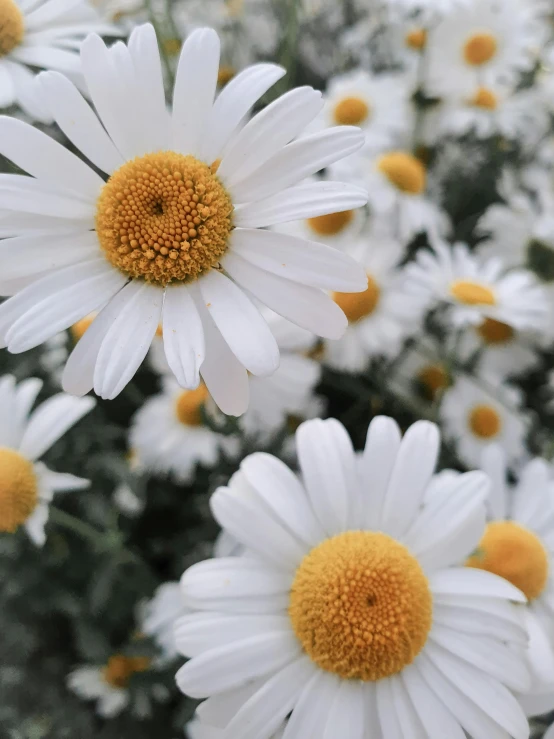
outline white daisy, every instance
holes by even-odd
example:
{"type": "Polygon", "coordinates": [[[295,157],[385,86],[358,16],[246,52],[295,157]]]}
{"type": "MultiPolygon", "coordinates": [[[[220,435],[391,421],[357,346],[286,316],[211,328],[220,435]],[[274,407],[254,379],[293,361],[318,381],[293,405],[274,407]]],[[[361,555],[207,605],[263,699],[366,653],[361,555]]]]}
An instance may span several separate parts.
{"type": "Polygon", "coordinates": [[[278,367],[279,351],[267,325],[245,291],[313,333],[336,337],[344,331],[347,319],[322,289],[364,289],[362,269],[335,250],[264,230],[260,227],[335,211],[338,194],[346,207],[361,207],[368,197],[360,189],[340,183],[302,183],[303,179],[361,147],[364,135],[356,128],[342,127],[296,138],[322,108],[321,94],[307,87],[288,92],[244,124],[246,114],[259,97],[285,73],[281,67],[265,63],[243,71],[214,99],[219,61],[219,39],[211,29],[195,31],[184,44],[177,72],[172,116],[168,114],[164,97],[160,59],[154,29],[147,24],[134,30],[127,46],[120,42],[110,49],[94,34],[82,44],[81,59],[84,75],[100,121],[67,78],[49,71],[40,78],[56,122],[80,151],[110,177],[106,183],[94,169],[46,135],[17,120],[0,117],[0,152],[34,177],[0,175],[0,209],[19,236],[2,241],[0,253],[0,294],[18,293],[0,307],[0,342],[15,354],[30,349],[105,304],[69,359],[64,374],[64,388],[79,396],[94,387],[97,394],[111,400],[125,387],[141,364],[161,321],[168,363],[182,387],[197,388],[201,373],[214,399],[224,411],[239,416],[248,405],[247,373],[269,375],[278,367]]]}
{"type": "Polygon", "coordinates": [[[349,252],[365,269],[367,276],[367,288],[365,292],[353,294],[335,293],[334,298],[349,319],[349,325],[342,339],[324,342],[323,362],[336,369],[351,372],[362,372],[372,357],[393,357],[398,353],[404,340],[417,329],[422,320],[424,305],[421,299],[405,292],[402,271],[397,267],[404,254],[403,245],[385,233],[373,232],[367,238],[362,237],[349,252]]]}
{"type": "MultiPolygon", "coordinates": [[[[448,347],[446,351],[444,343],[440,343],[429,336],[419,337],[412,347],[408,350],[398,369],[398,374],[393,378],[393,382],[398,382],[401,390],[409,395],[415,394],[427,402],[437,402],[452,382],[452,374],[445,357],[448,353],[448,347]]],[[[447,348],[449,342],[447,337],[447,348]]]]}
{"type": "Polygon", "coordinates": [[[22,525],[36,545],[41,546],[45,543],[45,526],[48,519],[49,505],[55,493],[88,488],[89,481],[70,474],[54,472],[38,460],[74,425],[95,406],[95,401],[90,397],[79,399],[61,393],[50,398],[32,411],[31,409],[42,386],[42,380],[31,378],[17,385],[14,377],[7,375],[0,379],[0,532],[14,533],[22,525]]]}
{"type": "Polygon", "coordinates": [[[167,582],[159,586],[150,600],[141,607],[139,631],[146,635],[152,637],[160,648],[166,660],[174,660],[178,654],[175,641],[174,624],[177,618],[182,615],[184,610],[179,582],[167,582]]]}
{"type": "Polygon", "coordinates": [[[496,258],[484,260],[471,253],[466,245],[459,243],[451,246],[437,240],[431,250],[420,250],[415,261],[406,268],[406,289],[417,295],[428,298],[430,304],[441,301],[453,305],[451,318],[455,325],[479,324],[487,317],[521,330],[540,330],[546,325],[548,308],[546,295],[532,273],[523,269],[506,271],[502,261],[496,258]]]}
{"type": "MultiPolygon", "coordinates": [[[[549,692],[554,693],[554,632],[552,626],[554,615],[554,576],[552,570],[554,554],[554,485],[551,480],[551,468],[545,460],[537,458],[529,462],[521,469],[516,486],[510,486],[507,481],[506,454],[500,446],[493,445],[483,452],[481,467],[488,474],[492,484],[489,500],[489,522],[476,552],[467,562],[469,566],[479,568],[503,577],[522,591],[528,599],[525,615],[529,637],[528,657],[532,679],[531,697],[549,692]]],[[[554,708],[554,697],[550,698],[554,708]]]]}
{"type": "Polygon", "coordinates": [[[56,0],[2,0],[0,11],[0,109],[16,104],[31,118],[50,123],[52,118],[43,97],[34,84],[36,69],[56,70],[66,75],[82,86],[82,80],[78,49],[85,36],[92,32],[109,35],[119,35],[119,30],[103,20],[87,0],[73,0],[67,3],[56,0]]]}
{"type": "Polygon", "coordinates": [[[438,427],[425,421],[414,424],[402,439],[395,421],[380,416],[372,422],[360,465],[344,427],[334,419],[309,421],[298,427],[297,442],[303,483],[279,459],[260,453],[247,457],[228,487],[217,490],[210,503],[217,521],[254,554],[248,556],[214,559],[192,566],[181,579],[186,605],[194,611],[177,622],[177,646],[190,660],[177,674],[178,685],[187,695],[208,699],[197,708],[202,722],[224,729],[223,738],[268,739],[290,713],[285,739],[325,738],[378,739],[425,737],[501,736],[528,739],[529,729],[521,707],[508,688],[525,689],[530,682],[522,648],[527,636],[514,602],[526,602],[522,593],[505,580],[489,573],[456,565],[474,550],[483,533],[488,479],[481,471],[445,478],[429,503],[422,507],[424,495],[432,478],[439,447],[438,427]]]}
{"type": "Polygon", "coordinates": [[[483,450],[492,443],[501,444],[511,462],[518,460],[523,456],[525,449],[525,438],[527,429],[525,413],[521,410],[522,396],[518,388],[495,378],[483,377],[476,380],[460,374],[452,386],[444,392],[439,412],[445,436],[454,441],[460,459],[469,466],[479,465],[483,450]]]}

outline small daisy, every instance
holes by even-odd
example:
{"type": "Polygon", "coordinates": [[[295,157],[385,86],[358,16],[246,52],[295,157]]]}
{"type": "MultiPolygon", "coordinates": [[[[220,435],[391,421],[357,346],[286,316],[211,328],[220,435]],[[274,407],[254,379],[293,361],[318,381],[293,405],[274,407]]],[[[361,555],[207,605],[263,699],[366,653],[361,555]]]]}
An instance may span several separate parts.
{"type": "Polygon", "coordinates": [[[501,444],[505,450],[510,462],[520,459],[525,452],[526,418],[521,410],[522,398],[520,389],[494,378],[480,378],[479,383],[465,376],[458,376],[454,384],[444,392],[439,411],[445,435],[454,441],[460,459],[469,466],[478,465],[484,449],[492,443],[501,444]]]}
{"type": "Polygon", "coordinates": [[[58,70],[80,84],[82,80],[78,49],[85,36],[92,32],[108,35],[119,35],[119,30],[110,24],[104,22],[87,0],[77,0],[69,4],[55,0],[2,0],[0,7],[0,109],[16,104],[31,118],[47,123],[52,121],[47,105],[34,84],[36,69],[58,70]]]}
{"type": "Polygon", "coordinates": [[[218,461],[222,444],[226,439],[204,425],[205,404],[210,401],[209,392],[203,383],[193,390],[184,390],[170,377],[163,377],[163,391],[150,397],[137,412],[131,421],[130,436],[130,445],[136,451],[144,470],[159,474],[171,474],[179,483],[190,483],[194,477],[197,463],[209,467],[218,461]]]}
{"type": "Polygon", "coordinates": [[[523,646],[527,636],[515,603],[526,601],[522,593],[509,582],[487,572],[458,566],[476,547],[485,529],[485,500],[490,482],[481,471],[447,476],[434,485],[441,490],[422,506],[435,466],[440,443],[438,427],[425,421],[414,424],[403,437],[393,419],[378,417],[372,421],[360,464],[344,427],[334,419],[309,421],[298,427],[297,441],[302,481],[280,460],[260,452],[246,458],[226,489],[221,487],[210,500],[217,522],[255,555],[208,560],[190,567],[181,580],[186,605],[194,611],[176,623],[177,648],[191,659],[176,674],[180,690],[196,698],[209,698],[197,709],[202,722],[224,729],[223,738],[268,739],[289,715],[285,738],[411,739],[417,737],[499,736],[527,739],[530,730],[522,710],[509,689],[525,690],[530,683],[523,646]]]}
{"type": "Polygon", "coordinates": [[[554,615],[554,582],[552,568],[554,561],[554,486],[551,480],[551,470],[545,460],[536,458],[521,468],[516,486],[508,486],[506,457],[502,447],[494,445],[483,451],[481,467],[488,475],[492,483],[489,499],[489,522],[475,554],[467,561],[468,566],[488,571],[506,579],[526,595],[528,602],[525,612],[529,642],[528,656],[532,680],[530,694],[539,694],[554,690],[554,637],[552,626],[554,615]]]}
{"type": "Polygon", "coordinates": [[[455,325],[479,324],[487,317],[521,330],[540,330],[547,323],[547,296],[532,273],[524,269],[506,271],[500,259],[483,260],[471,253],[465,244],[456,244],[452,247],[437,240],[431,250],[420,250],[415,261],[406,268],[406,288],[423,299],[426,295],[430,303],[443,301],[452,305],[452,320],[455,325]]]}
{"type": "Polygon", "coordinates": [[[46,452],[73,426],[95,406],[95,400],[90,398],[77,399],[62,393],[48,399],[33,411],[31,409],[42,386],[42,381],[34,378],[26,380],[17,385],[14,377],[8,375],[0,378],[0,532],[15,533],[21,525],[36,545],[41,546],[45,543],[45,526],[48,519],[48,507],[55,493],[88,488],[90,481],[65,473],[58,473],[48,469],[39,459],[46,452]]]}
{"type": "Polygon", "coordinates": [[[349,326],[342,338],[335,341],[326,341],[324,345],[323,362],[332,368],[350,372],[362,372],[365,368],[372,357],[393,357],[398,353],[404,340],[419,327],[422,319],[424,306],[420,298],[405,293],[403,286],[402,272],[397,265],[404,255],[404,249],[399,242],[384,234],[372,233],[369,239],[362,237],[349,252],[365,269],[367,276],[367,288],[365,292],[353,294],[335,293],[334,298],[349,319],[349,326]]]}
{"type": "Polygon", "coordinates": [[[98,118],[68,79],[54,72],[42,73],[41,84],[55,119],[78,150],[106,174],[107,182],[95,169],[43,133],[22,122],[0,117],[0,152],[32,176],[0,175],[0,206],[17,225],[17,236],[0,243],[0,294],[17,294],[0,306],[0,343],[15,353],[26,351],[105,305],[69,358],[63,378],[65,389],[80,396],[92,389],[105,399],[115,398],[132,378],[146,354],[161,321],[167,361],[182,387],[197,388],[201,374],[215,401],[227,413],[240,416],[248,404],[247,372],[267,377],[278,367],[279,353],[273,335],[246,292],[304,328],[335,339],[346,329],[346,319],[323,289],[361,290],[365,284],[362,271],[347,255],[260,228],[278,223],[333,212],[340,194],[345,209],[363,206],[368,196],[358,188],[340,183],[303,183],[304,179],[363,146],[363,134],[356,128],[344,126],[297,138],[322,108],[321,93],[307,87],[289,91],[246,123],[248,110],[285,73],[282,68],[268,63],[244,70],[215,97],[219,59],[219,38],[210,28],[193,32],[183,46],[175,83],[173,113],[169,114],[165,103],[160,59],[154,29],[148,24],[134,29],[127,46],[120,42],[109,49],[92,33],[82,45],[80,61],[98,118]]]}
{"type": "Polygon", "coordinates": [[[404,359],[399,367],[399,376],[395,377],[395,381],[399,380],[402,390],[410,395],[414,394],[428,402],[437,402],[452,382],[452,375],[447,363],[444,358],[444,346],[437,341],[433,340],[428,335],[417,339],[413,347],[408,350],[404,359]]]}
{"type": "Polygon", "coordinates": [[[150,600],[141,607],[140,622],[139,630],[146,635],[152,637],[161,649],[165,660],[174,660],[178,654],[175,641],[174,624],[177,618],[183,614],[183,607],[182,596],[179,582],[167,582],[159,586],[150,600]]]}

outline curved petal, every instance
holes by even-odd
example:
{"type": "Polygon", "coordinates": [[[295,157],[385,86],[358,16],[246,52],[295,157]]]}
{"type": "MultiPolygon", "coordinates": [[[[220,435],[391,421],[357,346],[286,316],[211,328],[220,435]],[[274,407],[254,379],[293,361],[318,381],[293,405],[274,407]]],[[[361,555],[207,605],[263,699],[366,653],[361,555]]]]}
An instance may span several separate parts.
{"type": "Polygon", "coordinates": [[[361,525],[365,529],[378,529],[382,518],[383,507],[388,487],[402,438],[399,427],[393,419],[383,416],[377,416],[371,422],[368,429],[366,443],[361,462],[362,490],[363,495],[361,525]]]}
{"type": "Polygon", "coordinates": [[[76,398],[62,393],[50,398],[37,408],[31,416],[20,443],[19,450],[29,459],[36,460],[54,444],[62,436],[96,405],[95,399],[89,397],[85,398],[76,398]]]}
{"type": "Polygon", "coordinates": [[[196,388],[200,381],[200,368],[205,358],[206,351],[203,327],[193,299],[185,286],[168,286],[165,293],[162,324],[163,328],[163,340],[165,355],[169,366],[181,386],[190,389],[196,388]]]}

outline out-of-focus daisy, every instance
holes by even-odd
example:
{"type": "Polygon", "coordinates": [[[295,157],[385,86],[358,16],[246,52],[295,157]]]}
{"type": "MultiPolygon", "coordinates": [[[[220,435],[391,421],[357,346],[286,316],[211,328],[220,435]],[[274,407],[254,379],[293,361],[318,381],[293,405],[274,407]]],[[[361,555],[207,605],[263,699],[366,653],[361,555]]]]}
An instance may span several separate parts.
{"type": "Polygon", "coordinates": [[[70,77],[78,84],[82,84],[81,70],[78,51],[80,44],[87,34],[93,32],[110,35],[119,35],[118,29],[103,20],[87,0],[77,0],[69,5],[57,0],[2,0],[0,11],[0,109],[16,104],[31,118],[51,123],[52,117],[34,81],[37,68],[58,71],[70,77]]]}
{"type": "Polygon", "coordinates": [[[151,599],[141,606],[140,623],[139,628],[142,633],[153,638],[160,648],[165,660],[174,660],[178,654],[175,642],[174,625],[177,618],[183,614],[183,601],[179,582],[167,582],[159,586],[151,599]]]}
{"type": "Polygon", "coordinates": [[[258,453],[246,458],[226,489],[221,487],[210,500],[216,520],[255,556],[221,558],[194,565],[181,578],[186,605],[194,611],[177,622],[177,647],[191,660],[176,674],[179,687],[187,694],[208,700],[197,709],[202,721],[225,730],[224,736],[245,739],[268,739],[290,713],[285,736],[296,739],[308,736],[404,739],[415,736],[462,737],[464,730],[475,736],[495,735],[527,739],[529,731],[522,709],[508,688],[523,690],[530,684],[524,657],[525,630],[518,618],[515,602],[525,602],[523,594],[507,581],[483,571],[458,566],[475,548],[484,531],[488,479],[481,471],[444,477],[436,484],[440,489],[422,506],[433,473],[439,448],[438,427],[425,421],[414,424],[402,439],[395,421],[379,416],[370,425],[361,464],[342,425],[334,420],[305,422],[296,432],[302,482],[278,458],[258,453]]]}
{"type": "Polygon", "coordinates": [[[454,441],[460,459],[469,466],[478,465],[484,449],[492,443],[501,444],[505,451],[510,462],[520,459],[525,451],[526,421],[524,413],[521,409],[522,399],[519,389],[495,378],[483,377],[475,380],[460,374],[452,386],[444,392],[439,411],[445,436],[454,441]]]}
{"type": "Polygon", "coordinates": [[[554,485],[551,480],[550,466],[545,460],[536,458],[525,465],[518,474],[518,483],[512,487],[507,484],[506,454],[500,446],[494,445],[484,451],[481,466],[491,479],[492,486],[489,498],[489,522],[475,554],[467,561],[468,566],[482,569],[503,577],[522,591],[528,599],[525,618],[529,639],[528,656],[532,681],[530,693],[539,695],[554,690],[554,636],[552,625],[554,614],[554,583],[552,569],[554,550],[554,485]]]}
{"type": "Polygon", "coordinates": [[[36,545],[41,546],[45,543],[45,526],[48,519],[48,507],[55,493],[82,489],[89,486],[89,481],[70,474],[54,472],[39,460],[67,431],[94,407],[95,401],[91,398],[74,398],[63,393],[51,397],[33,411],[31,409],[42,386],[42,380],[31,378],[17,385],[14,377],[7,375],[0,379],[0,532],[15,533],[21,525],[36,545]]]}
{"type": "Polygon", "coordinates": [[[473,0],[470,3],[446,16],[432,29],[427,43],[426,87],[429,92],[435,95],[471,94],[477,85],[487,86],[499,82],[511,82],[522,72],[531,68],[536,60],[542,31],[531,4],[521,0],[473,0]]]}
{"type": "Polygon", "coordinates": [[[187,483],[193,479],[197,463],[212,467],[217,461],[225,438],[215,432],[204,424],[205,404],[210,401],[209,392],[203,383],[193,390],[182,389],[172,377],[163,377],[163,391],[150,397],[137,412],[131,421],[130,436],[130,444],[139,456],[144,470],[159,474],[171,474],[178,482],[187,483]]]}
{"type": "Polygon", "coordinates": [[[398,374],[393,381],[399,381],[402,391],[414,394],[428,402],[438,402],[445,391],[451,384],[453,379],[452,372],[444,358],[445,347],[425,336],[417,338],[413,346],[407,351],[405,356],[398,368],[398,374]]]}
{"type": "Polygon", "coordinates": [[[369,360],[374,357],[392,357],[398,352],[404,339],[417,328],[421,321],[424,307],[421,299],[406,293],[403,287],[402,271],[397,267],[404,254],[403,245],[388,235],[377,232],[366,238],[362,236],[349,252],[365,269],[367,276],[367,288],[365,292],[353,294],[335,293],[333,297],[348,317],[349,326],[342,339],[324,342],[323,362],[335,369],[352,372],[360,372],[364,370],[369,360]]]}
{"type": "Polygon", "coordinates": [[[154,29],[149,24],[135,29],[127,46],[120,42],[109,50],[98,36],[89,35],[81,50],[82,69],[99,119],[67,78],[53,72],[44,73],[40,82],[58,125],[81,152],[110,177],[106,181],[90,166],[46,135],[17,120],[0,117],[0,152],[34,177],[7,174],[0,177],[0,209],[18,224],[16,240],[4,239],[0,255],[0,294],[17,294],[0,306],[0,343],[16,354],[29,349],[105,305],[68,360],[63,387],[79,396],[94,387],[97,394],[111,400],[126,386],[143,360],[161,321],[167,361],[182,387],[197,388],[201,373],[215,401],[227,412],[238,416],[247,408],[248,372],[265,377],[278,367],[279,351],[272,334],[246,291],[304,328],[336,339],[346,329],[346,318],[323,290],[364,288],[363,270],[339,251],[264,230],[259,227],[335,211],[338,194],[345,208],[362,206],[368,198],[360,189],[340,183],[301,183],[304,178],[362,147],[364,137],[358,129],[344,126],[297,138],[322,107],[321,94],[308,87],[290,91],[245,123],[245,116],[256,101],[285,71],[268,63],[244,70],[215,98],[219,60],[219,39],[213,30],[197,30],[185,41],[178,66],[171,116],[165,105],[160,59],[154,29]]]}
{"type": "Polygon", "coordinates": [[[430,303],[443,301],[453,306],[451,318],[456,325],[463,325],[469,323],[480,324],[484,318],[490,318],[521,330],[539,330],[546,325],[548,307],[546,295],[532,273],[523,269],[506,271],[500,259],[483,260],[471,253],[465,243],[451,246],[437,240],[431,250],[420,250],[415,261],[406,268],[406,288],[423,298],[426,294],[430,303]]]}

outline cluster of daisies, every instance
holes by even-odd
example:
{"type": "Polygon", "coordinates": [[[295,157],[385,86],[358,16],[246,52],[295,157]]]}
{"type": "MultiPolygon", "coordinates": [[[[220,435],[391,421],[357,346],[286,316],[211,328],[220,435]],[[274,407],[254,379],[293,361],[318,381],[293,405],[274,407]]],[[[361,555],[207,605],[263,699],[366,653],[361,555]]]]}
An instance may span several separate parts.
{"type": "Polygon", "coordinates": [[[108,720],[125,710],[144,718],[175,697],[162,675],[187,658],[175,677],[180,692],[200,702],[185,732],[192,739],[529,739],[529,721],[554,711],[554,444],[554,10],[542,0],[301,0],[281,4],[266,0],[0,0],[0,349],[15,356],[35,350],[43,380],[0,376],[0,532],[11,535],[23,528],[36,546],[45,546],[49,527],[68,523],[53,494],[87,489],[92,482],[39,462],[65,433],[86,435],[86,415],[122,396],[134,399],[134,411],[126,432],[126,477],[109,492],[114,509],[139,521],[146,501],[136,491],[149,478],[168,480],[186,490],[202,471],[213,475],[204,495],[221,530],[210,559],[191,565],[179,581],[161,582],[150,600],[133,604],[133,647],[70,671],[66,685],[108,720]],[[356,451],[347,429],[372,410],[364,451],[356,451]],[[390,407],[419,420],[410,425],[373,411],[390,407]],[[234,470],[224,487],[219,468],[234,470]],[[296,71],[294,86],[281,61],[296,71]]]}

